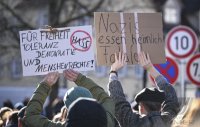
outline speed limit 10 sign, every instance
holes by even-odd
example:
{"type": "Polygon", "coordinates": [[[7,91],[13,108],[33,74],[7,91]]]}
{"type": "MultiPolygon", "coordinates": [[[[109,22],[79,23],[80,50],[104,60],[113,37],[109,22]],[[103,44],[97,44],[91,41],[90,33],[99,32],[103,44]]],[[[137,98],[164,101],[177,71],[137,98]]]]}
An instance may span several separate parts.
{"type": "Polygon", "coordinates": [[[187,69],[187,73],[189,80],[195,84],[196,85],[200,86],[200,54],[197,54],[195,55],[191,58],[187,64],[186,69],[187,69]]]}
{"type": "Polygon", "coordinates": [[[191,28],[184,26],[179,26],[175,27],[171,30],[170,31],[167,35],[166,40],[165,40],[167,44],[167,49],[169,50],[170,54],[177,58],[185,58],[191,55],[195,50],[197,46],[197,37],[195,33],[191,28]]]}

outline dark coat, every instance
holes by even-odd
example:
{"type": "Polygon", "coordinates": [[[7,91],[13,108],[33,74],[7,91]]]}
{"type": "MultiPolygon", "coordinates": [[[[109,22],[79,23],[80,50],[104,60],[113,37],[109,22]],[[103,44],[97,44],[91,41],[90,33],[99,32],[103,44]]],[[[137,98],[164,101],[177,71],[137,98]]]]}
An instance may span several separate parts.
{"type": "Polygon", "coordinates": [[[162,105],[162,111],[160,112],[151,112],[147,115],[142,117],[139,114],[132,111],[130,103],[126,100],[121,84],[118,80],[112,80],[109,84],[109,90],[111,98],[113,99],[116,105],[116,111],[115,109],[116,115],[116,116],[122,127],[167,127],[171,126],[173,119],[177,114],[179,110],[179,105],[176,93],[173,87],[168,83],[164,77],[160,75],[155,79],[157,84],[157,87],[165,92],[165,96],[166,98],[162,105]]]}

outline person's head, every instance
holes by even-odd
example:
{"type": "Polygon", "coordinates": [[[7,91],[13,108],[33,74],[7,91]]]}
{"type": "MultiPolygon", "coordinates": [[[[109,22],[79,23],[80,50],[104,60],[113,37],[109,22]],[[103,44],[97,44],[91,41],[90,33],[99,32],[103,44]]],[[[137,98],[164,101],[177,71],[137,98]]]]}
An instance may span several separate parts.
{"type": "Polygon", "coordinates": [[[3,107],[7,107],[11,109],[15,108],[14,107],[12,102],[10,102],[12,101],[8,99],[3,102],[3,107]]]}
{"type": "Polygon", "coordinates": [[[55,116],[54,114],[52,121],[55,122],[61,122],[61,115],[62,115],[60,111],[59,114],[58,112],[55,116]]]}
{"type": "Polygon", "coordinates": [[[79,87],[73,87],[68,90],[67,91],[65,94],[64,99],[63,100],[66,107],[69,108],[70,104],[78,98],[80,97],[93,98],[93,97],[90,91],[87,89],[83,87],[77,86],[79,87]]]}
{"type": "Polygon", "coordinates": [[[26,107],[28,106],[25,106],[19,110],[18,115],[18,127],[27,127],[23,121],[23,116],[24,118],[26,107]]]}
{"type": "Polygon", "coordinates": [[[14,105],[14,109],[20,110],[20,109],[24,107],[24,104],[21,102],[19,102],[14,105]]]}
{"type": "Polygon", "coordinates": [[[6,123],[6,127],[18,127],[18,112],[20,111],[13,111],[9,116],[7,122],[6,123]]]}
{"type": "Polygon", "coordinates": [[[3,125],[5,125],[7,120],[9,116],[12,112],[12,109],[8,107],[3,107],[2,109],[1,107],[0,114],[1,120],[3,121],[3,125]]]}
{"type": "Polygon", "coordinates": [[[67,126],[65,127],[106,127],[107,125],[107,120],[106,113],[104,109],[96,100],[89,98],[83,98],[81,97],[76,100],[70,105],[68,114],[67,119],[67,126]]]}
{"type": "Polygon", "coordinates": [[[145,88],[142,90],[136,95],[135,100],[139,106],[139,113],[140,115],[145,114],[146,116],[149,112],[156,111],[160,111],[161,109],[161,105],[165,99],[165,95],[164,91],[159,90],[155,88],[145,88]]]}
{"type": "Polygon", "coordinates": [[[23,101],[24,106],[28,106],[27,105],[30,99],[29,97],[25,97],[23,101]]]}
{"type": "Polygon", "coordinates": [[[200,120],[200,98],[193,98],[195,99],[190,99],[187,105],[186,104],[176,117],[173,121],[172,127],[199,127],[200,123],[199,118],[200,120]]]}
{"type": "Polygon", "coordinates": [[[67,110],[66,106],[63,106],[60,111],[60,112],[55,115],[54,116],[52,120],[52,121],[56,122],[60,121],[58,122],[62,122],[66,121],[67,114],[67,110]]]}
{"type": "Polygon", "coordinates": [[[3,121],[0,117],[0,127],[3,127],[3,121]]]}
{"type": "Polygon", "coordinates": [[[138,112],[139,110],[139,104],[135,101],[134,100],[131,104],[131,107],[134,112],[138,112]]]}
{"type": "Polygon", "coordinates": [[[62,99],[58,98],[56,98],[53,102],[52,106],[53,110],[53,115],[54,115],[58,114],[61,110],[61,109],[64,105],[64,103],[62,99]]]}

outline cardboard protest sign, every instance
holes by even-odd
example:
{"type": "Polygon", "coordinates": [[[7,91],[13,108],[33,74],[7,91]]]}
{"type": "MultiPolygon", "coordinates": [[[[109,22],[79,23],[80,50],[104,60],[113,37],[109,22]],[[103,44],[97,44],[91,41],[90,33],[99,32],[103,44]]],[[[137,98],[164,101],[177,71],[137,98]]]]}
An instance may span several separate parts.
{"type": "Polygon", "coordinates": [[[97,65],[111,65],[114,61],[114,53],[121,51],[127,53],[127,64],[138,64],[138,54],[141,50],[150,54],[151,61],[155,64],[162,63],[166,63],[165,52],[165,44],[163,40],[163,34],[162,15],[159,13],[124,13],[104,12],[94,12],[95,26],[96,41],[97,55],[97,65]]]}
{"type": "Polygon", "coordinates": [[[77,27],[56,28],[58,29],[52,32],[46,29],[33,30],[21,31],[19,32],[20,36],[20,44],[22,61],[23,71],[23,76],[40,75],[46,74],[49,72],[57,71],[61,72],[66,69],[70,68],[75,70],[82,71],[95,70],[94,56],[92,34],[92,26],[79,26],[77,27]]]}

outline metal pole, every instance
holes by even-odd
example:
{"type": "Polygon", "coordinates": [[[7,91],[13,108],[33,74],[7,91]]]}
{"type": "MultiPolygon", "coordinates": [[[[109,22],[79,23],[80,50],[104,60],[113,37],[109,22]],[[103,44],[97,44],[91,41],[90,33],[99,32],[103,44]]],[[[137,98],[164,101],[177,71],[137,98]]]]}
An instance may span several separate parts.
{"type": "Polygon", "coordinates": [[[184,60],[179,61],[181,62],[181,96],[183,99],[184,102],[186,94],[184,93],[186,93],[185,80],[185,64],[184,60]]]}
{"type": "MultiPolygon", "coordinates": [[[[200,10],[199,12],[199,33],[200,31],[200,10]]],[[[200,43],[199,45],[199,53],[200,51],[200,43]]],[[[199,39],[200,41],[200,36],[199,39]]]]}

